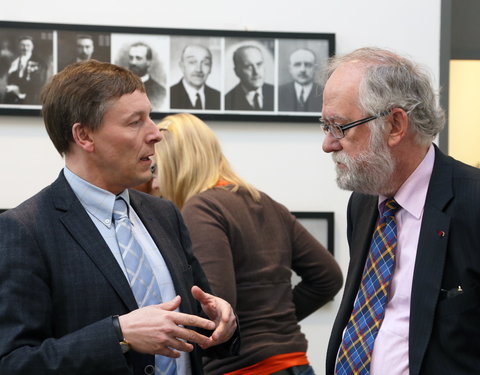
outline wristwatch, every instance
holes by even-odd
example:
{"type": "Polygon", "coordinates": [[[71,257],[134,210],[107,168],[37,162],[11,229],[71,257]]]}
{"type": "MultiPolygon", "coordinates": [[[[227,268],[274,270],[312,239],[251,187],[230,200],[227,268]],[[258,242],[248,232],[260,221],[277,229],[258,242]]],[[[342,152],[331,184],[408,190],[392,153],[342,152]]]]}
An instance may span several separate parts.
{"type": "Polygon", "coordinates": [[[127,353],[131,348],[129,343],[127,342],[123,336],[123,332],[122,332],[119,320],[119,316],[118,315],[114,315],[113,317],[112,315],[112,323],[117,334],[118,340],[119,340],[119,344],[123,354],[127,353]]]}

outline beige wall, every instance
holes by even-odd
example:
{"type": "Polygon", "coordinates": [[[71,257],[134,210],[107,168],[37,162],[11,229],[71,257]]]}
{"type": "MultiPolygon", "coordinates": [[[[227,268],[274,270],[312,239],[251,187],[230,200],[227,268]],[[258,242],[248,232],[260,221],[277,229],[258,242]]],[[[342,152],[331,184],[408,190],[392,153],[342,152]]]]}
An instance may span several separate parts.
{"type": "Polygon", "coordinates": [[[448,133],[449,155],[455,158],[473,166],[480,167],[480,116],[476,109],[480,109],[480,60],[451,60],[450,65],[449,88],[449,96],[448,133]]]}

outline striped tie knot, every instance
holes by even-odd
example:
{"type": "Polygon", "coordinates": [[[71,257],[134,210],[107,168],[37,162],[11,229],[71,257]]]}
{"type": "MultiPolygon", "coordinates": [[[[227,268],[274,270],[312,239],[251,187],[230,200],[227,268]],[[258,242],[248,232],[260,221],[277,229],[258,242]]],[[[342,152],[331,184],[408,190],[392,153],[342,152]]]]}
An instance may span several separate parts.
{"type": "Polygon", "coordinates": [[[114,204],[113,213],[113,217],[115,222],[126,219],[129,220],[129,216],[128,207],[125,201],[122,197],[117,197],[114,204]]]}

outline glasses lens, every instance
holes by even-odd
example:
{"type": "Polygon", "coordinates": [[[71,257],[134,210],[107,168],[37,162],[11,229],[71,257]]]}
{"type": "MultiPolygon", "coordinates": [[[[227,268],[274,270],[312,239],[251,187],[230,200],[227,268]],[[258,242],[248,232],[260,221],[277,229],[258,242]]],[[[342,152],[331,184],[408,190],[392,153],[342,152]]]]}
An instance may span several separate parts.
{"type": "Polygon", "coordinates": [[[340,139],[344,137],[344,134],[342,130],[339,125],[334,124],[330,126],[330,131],[334,138],[340,139]]]}

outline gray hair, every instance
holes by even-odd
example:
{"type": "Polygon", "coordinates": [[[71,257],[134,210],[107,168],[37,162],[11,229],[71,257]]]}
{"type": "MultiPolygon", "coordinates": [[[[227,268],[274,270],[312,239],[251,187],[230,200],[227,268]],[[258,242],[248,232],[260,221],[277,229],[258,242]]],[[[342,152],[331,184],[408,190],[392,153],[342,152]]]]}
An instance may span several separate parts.
{"type": "Polygon", "coordinates": [[[330,60],[327,69],[327,78],[342,64],[350,62],[358,62],[364,66],[365,72],[359,90],[359,106],[367,114],[376,114],[394,108],[403,108],[408,115],[409,121],[416,134],[416,139],[419,144],[429,144],[443,128],[445,121],[444,112],[438,103],[438,99],[433,89],[429,75],[424,68],[406,58],[389,51],[378,48],[369,47],[356,50],[344,56],[334,57],[330,60]]]}

